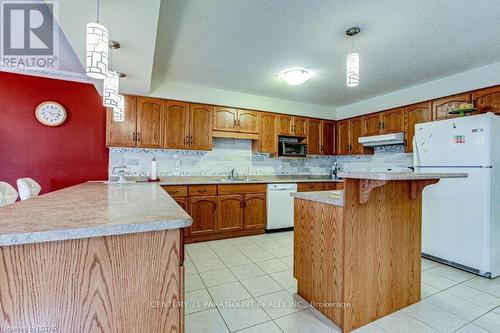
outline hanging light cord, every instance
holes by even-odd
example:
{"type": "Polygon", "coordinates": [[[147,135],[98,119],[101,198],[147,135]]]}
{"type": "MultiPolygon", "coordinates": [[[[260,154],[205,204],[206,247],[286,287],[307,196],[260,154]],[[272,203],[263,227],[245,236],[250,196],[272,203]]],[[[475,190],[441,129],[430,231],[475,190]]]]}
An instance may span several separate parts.
{"type": "Polygon", "coordinates": [[[100,2],[101,1],[97,0],[97,23],[99,23],[100,11],[100,2]]]}

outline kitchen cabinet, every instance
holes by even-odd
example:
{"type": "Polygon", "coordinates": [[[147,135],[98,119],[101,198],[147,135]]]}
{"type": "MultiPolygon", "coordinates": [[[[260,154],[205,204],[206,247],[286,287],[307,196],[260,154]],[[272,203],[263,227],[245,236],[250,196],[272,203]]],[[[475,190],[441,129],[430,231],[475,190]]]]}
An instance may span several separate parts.
{"type": "Polygon", "coordinates": [[[379,135],[381,131],[381,115],[380,113],[376,113],[374,114],[369,114],[362,117],[363,124],[364,128],[364,136],[366,136],[379,135]]]}
{"type": "Polygon", "coordinates": [[[107,116],[106,145],[109,147],[136,147],[136,130],[137,112],[136,105],[137,101],[135,96],[124,96],[124,121],[114,121],[113,114],[113,108],[106,108],[107,116]]]}
{"type": "Polygon", "coordinates": [[[358,139],[363,136],[363,121],[361,117],[356,117],[358,118],[352,118],[349,123],[350,143],[350,154],[364,154],[365,152],[363,145],[359,143],[358,139]]]}
{"type": "Polygon", "coordinates": [[[214,120],[213,121],[213,130],[218,131],[225,131],[236,132],[238,129],[238,109],[217,106],[214,107],[213,116],[214,120]]]}
{"type": "Polygon", "coordinates": [[[349,134],[350,120],[346,119],[348,120],[342,120],[337,122],[336,127],[337,136],[336,145],[336,150],[338,155],[348,155],[350,152],[350,136],[349,134]]]}
{"type": "Polygon", "coordinates": [[[254,194],[244,194],[243,218],[244,224],[244,229],[262,229],[266,227],[266,195],[263,193],[258,193],[254,194]]]}
{"type": "Polygon", "coordinates": [[[308,119],[303,117],[299,117],[288,115],[284,115],[280,114],[278,117],[278,135],[285,136],[296,136],[305,137],[307,134],[307,125],[308,119]]]}
{"type": "Polygon", "coordinates": [[[164,110],[164,101],[160,99],[143,97],[137,97],[137,147],[150,148],[162,148],[163,142],[163,132],[164,110]]]}
{"type": "Polygon", "coordinates": [[[412,143],[415,132],[415,125],[421,123],[429,122],[432,121],[432,102],[424,102],[411,105],[404,108],[405,116],[405,130],[406,152],[413,152],[413,147],[412,143]]]}
{"type": "Polygon", "coordinates": [[[193,197],[189,197],[189,214],[193,220],[192,226],[188,228],[188,236],[205,235],[214,233],[217,229],[217,221],[218,217],[217,210],[217,196],[195,196],[193,197]]]}
{"type": "Polygon", "coordinates": [[[436,121],[451,118],[457,117],[457,115],[449,115],[448,112],[454,110],[458,108],[460,104],[465,103],[470,103],[471,99],[471,93],[462,93],[464,94],[459,94],[438,99],[432,101],[432,113],[433,111],[432,117],[433,121],[436,121]]]}
{"type": "Polygon", "coordinates": [[[323,182],[305,182],[303,183],[298,183],[297,186],[297,192],[320,191],[324,191],[325,187],[325,186],[323,182]]]}
{"type": "Polygon", "coordinates": [[[402,132],[404,131],[405,123],[404,108],[395,108],[397,109],[392,109],[381,113],[381,134],[385,134],[402,132]]]}
{"type": "Polygon", "coordinates": [[[200,104],[190,104],[190,136],[189,140],[190,144],[190,149],[197,150],[212,150],[212,117],[213,107],[208,105],[200,104]]]}
{"type": "Polygon", "coordinates": [[[317,155],[321,153],[321,121],[316,119],[310,119],[307,123],[307,147],[308,155],[317,155]]]}
{"type": "Polygon", "coordinates": [[[334,121],[330,121],[322,120],[321,123],[321,154],[326,155],[333,155],[335,152],[335,123],[334,121]]]}
{"type": "Polygon", "coordinates": [[[165,114],[164,147],[172,149],[189,149],[190,147],[189,141],[190,135],[190,110],[189,103],[174,101],[165,101],[165,114]]]}
{"type": "Polygon", "coordinates": [[[231,195],[218,195],[218,222],[217,231],[224,231],[243,230],[243,208],[244,202],[243,195],[235,194],[231,195]]]}
{"type": "Polygon", "coordinates": [[[238,131],[242,133],[251,133],[258,134],[260,129],[260,112],[251,110],[238,109],[238,131]]]}
{"type": "Polygon", "coordinates": [[[184,211],[188,212],[188,201],[187,197],[175,197],[173,198],[177,203],[184,211]]]}
{"type": "Polygon", "coordinates": [[[477,90],[472,93],[472,102],[477,109],[478,109],[478,113],[482,113],[491,112],[498,114],[500,114],[500,86],[493,87],[477,90]]]}
{"type": "Polygon", "coordinates": [[[278,126],[277,115],[273,113],[261,112],[260,115],[260,127],[259,140],[253,141],[253,151],[263,153],[268,153],[274,155],[278,154],[278,136],[277,132],[278,126]]]}

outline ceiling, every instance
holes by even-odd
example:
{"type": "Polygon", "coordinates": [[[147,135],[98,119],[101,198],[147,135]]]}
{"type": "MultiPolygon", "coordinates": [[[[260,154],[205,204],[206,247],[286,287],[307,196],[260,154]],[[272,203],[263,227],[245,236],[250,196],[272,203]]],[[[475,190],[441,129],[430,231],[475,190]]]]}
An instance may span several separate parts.
{"type": "Polygon", "coordinates": [[[363,0],[316,0],[312,1],[294,0],[162,0],[160,10],[152,74],[155,79],[242,92],[300,102],[337,107],[495,62],[500,61],[500,44],[498,40],[500,29],[500,2],[493,0],[472,1],[468,0],[439,1],[431,0],[363,0]],[[361,82],[358,88],[346,88],[345,83],[345,56],[351,51],[351,40],[344,35],[346,28],[357,24],[362,30],[356,39],[356,49],[361,55],[361,82]],[[286,85],[278,79],[279,71],[294,66],[302,66],[314,71],[314,77],[303,85],[294,87],[286,85]]]}

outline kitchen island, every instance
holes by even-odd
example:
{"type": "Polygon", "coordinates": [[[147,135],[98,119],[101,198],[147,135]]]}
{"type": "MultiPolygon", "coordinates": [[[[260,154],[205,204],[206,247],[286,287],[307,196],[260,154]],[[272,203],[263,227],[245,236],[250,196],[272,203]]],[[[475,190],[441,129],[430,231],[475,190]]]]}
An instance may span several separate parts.
{"type": "Polygon", "coordinates": [[[341,328],[343,332],[349,332],[420,300],[421,270],[421,218],[422,212],[421,195],[424,187],[436,183],[442,178],[464,178],[468,174],[441,174],[346,172],[339,175],[344,179],[344,191],[332,191],[297,193],[293,194],[295,198],[294,251],[294,275],[298,282],[298,295],[310,303],[326,317],[341,328]]]}
{"type": "Polygon", "coordinates": [[[89,182],[0,208],[0,321],[2,330],[16,332],[183,332],[183,283],[184,279],[183,258],[183,229],[192,223],[190,216],[157,184],[140,183],[128,184],[108,184],[101,182],[89,182]]]}

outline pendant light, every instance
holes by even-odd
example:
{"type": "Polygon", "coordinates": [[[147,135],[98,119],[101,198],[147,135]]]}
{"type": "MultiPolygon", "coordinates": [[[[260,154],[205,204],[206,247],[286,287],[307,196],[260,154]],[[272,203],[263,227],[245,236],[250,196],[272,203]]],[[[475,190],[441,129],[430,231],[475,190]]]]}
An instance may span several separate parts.
{"type": "MultiPolygon", "coordinates": [[[[347,55],[346,68],[346,83],[347,87],[355,87],[359,85],[360,75],[360,66],[359,53],[353,52],[347,55]]],[[[352,38],[352,48],[354,51],[354,36],[360,32],[360,27],[351,27],[346,31],[346,35],[352,38]]]]}
{"type": "MultiPolygon", "coordinates": [[[[103,92],[103,105],[107,107],[118,107],[119,99],[119,85],[120,73],[114,70],[108,70],[107,75],[104,81],[103,92]]],[[[109,44],[109,47],[111,50],[120,48],[120,43],[112,40],[109,44]]],[[[111,68],[112,62],[112,50],[109,54],[109,65],[111,68]]]]}
{"type": "Polygon", "coordinates": [[[97,79],[104,79],[107,77],[108,67],[108,46],[109,40],[107,28],[99,23],[99,0],[97,0],[97,22],[88,23],[86,29],[86,72],[88,76],[97,79]]]}
{"type": "Polygon", "coordinates": [[[122,95],[118,95],[118,106],[114,108],[113,109],[113,121],[118,122],[122,122],[125,120],[124,103],[124,96],[122,95]]]}

